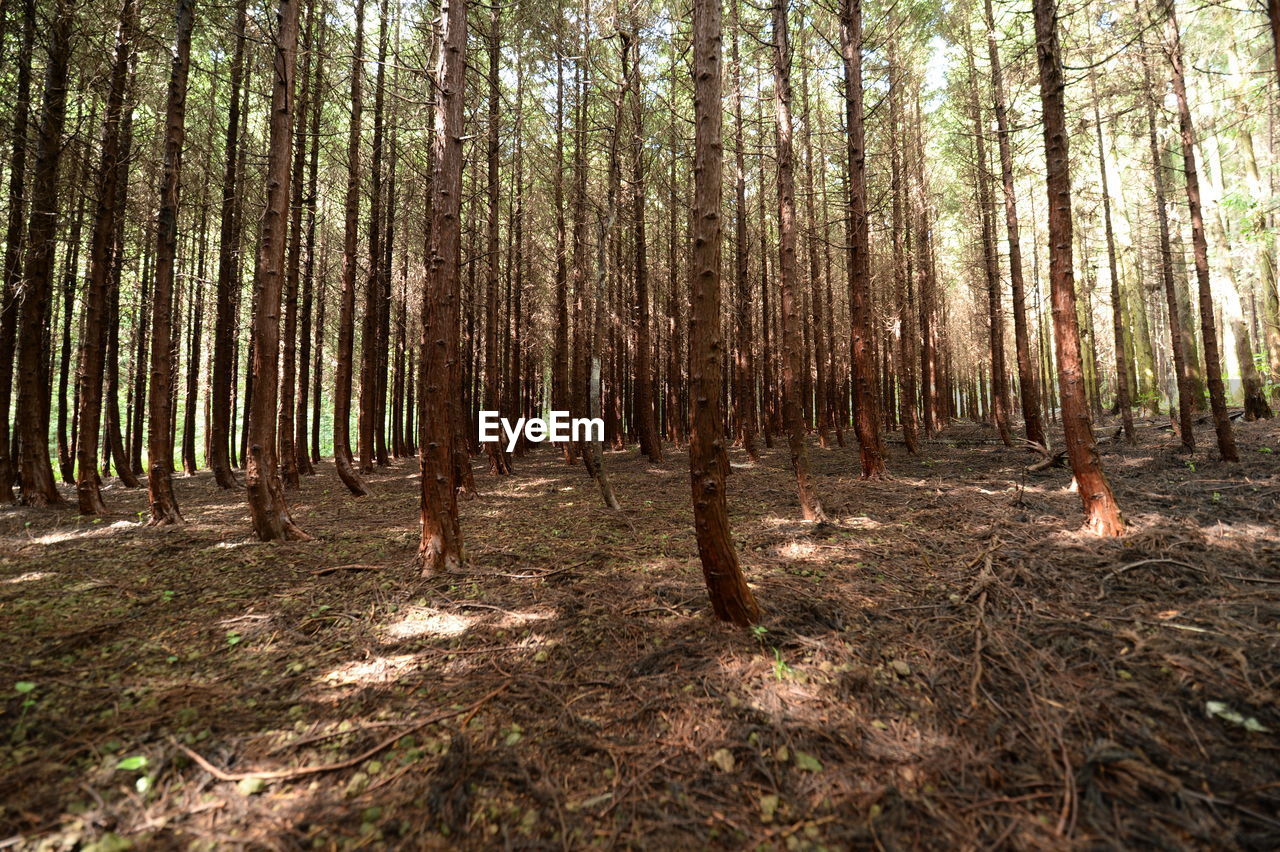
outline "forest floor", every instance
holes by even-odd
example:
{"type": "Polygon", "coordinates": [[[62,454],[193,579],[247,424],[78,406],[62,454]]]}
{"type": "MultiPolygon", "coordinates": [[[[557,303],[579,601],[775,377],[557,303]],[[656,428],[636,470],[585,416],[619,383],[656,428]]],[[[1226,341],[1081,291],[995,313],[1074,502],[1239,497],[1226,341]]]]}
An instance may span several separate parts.
{"type": "Polygon", "coordinates": [[[145,493],[108,488],[113,516],[86,523],[72,508],[0,512],[0,849],[249,848],[1101,848],[1278,848],[1280,829],[1280,424],[1237,424],[1241,465],[1178,454],[1163,421],[1143,422],[1138,447],[1106,443],[1103,456],[1131,530],[1117,541],[1079,535],[1080,509],[1066,470],[1025,473],[1032,456],[1000,446],[989,428],[957,423],[909,457],[895,443],[889,482],[859,482],[855,450],[812,448],[811,458],[830,524],[800,524],[784,446],[767,451],[757,467],[732,450],[731,519],[745,570],[767,614],[754,632],[711,620],[691,530],[686,456],[673,448],[657,466],[631,452],[606,455],[625,512],[606,512],[586,474],[546,449],[516,460],[517,476],[497,480],[476,463],[480,497],[460,504],[470,560],[465,573],[421,579],[411,567],[419,534],[417,465],[406,460],[372,476],[373,497],[348,497],[328,464],[290,497],[297,521],[317,540],[280,546],[252,540],[242,492],[220,492],[206,473],[176,480],[186,525],[163,530],[144,527],[145,493]]]}

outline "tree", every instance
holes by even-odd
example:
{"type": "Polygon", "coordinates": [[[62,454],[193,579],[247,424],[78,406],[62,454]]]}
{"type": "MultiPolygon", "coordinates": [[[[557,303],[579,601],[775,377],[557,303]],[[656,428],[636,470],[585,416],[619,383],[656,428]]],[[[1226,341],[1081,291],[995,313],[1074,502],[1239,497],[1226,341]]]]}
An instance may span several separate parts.
{"type": "Polygon", "coordinates": [[[779,219],[779,288],[783,351],[782,392],[785,425],[788,432],[790,456],[803,517],[807,521],[825,521],[825,514],[810,480],[806,436],[799,384],[804,362],[802,358],[800,321],[797,297],[796,219],[791,86],[791,54],[787,20],[789,0],[775,0],[773,8],[773,57],[774,61],[779,219]]]}
{"type": "Polygon", "coordinates": [[[101,497],[97,463],[104,373],[111,274],[118,219],[123,211],[118,209],[120,167],[121,122],[132,55],[136,10],[135,0],[124,0],[120,15],[103,126],[97,185],[97,201],[90,246],[89,275],[80,345],[80,365],[78,379],[78,421],[80,429],[77,451],[77,489],[79,512],[85,515],[103,514],[106,509],[101,497]]]}
{"type": "Polygon", "coordinates": [[[152,295],[151,350],[151,378],[148,402],[148,484],[152,525],[171,525],[182,521],[172,483],[173,437],[170,425],[173,409],[173,296],[177,247],[182,158],[185,135],[185,118],[192,31],[194,23],[194,0],[177,0],[176,22],[167,99],[164,139],[164,159],[157,229],[154,287],[152,295]]]}
{"type": "Polygon", "coordinates": [[[1050,285],[1063,425],[1068,456],[1086,517],[1085,529],[1102,536],[1122,535],[1124,527],[1119,508],[1101,464],[1093,433],[1084,386],[1076,308],[1072,252],[1071,184],[1064,93],[1065,87],[1053,0],[1033,0],[1045,153],[1050,251],[1050,285]]]}
{"type": "Polygon", "coordinates": [[[341,480],[355,496],[367,496],[370,490],[355,468],[350,443],[350,411],[352,392],[356,275],[359,262],[357,254],[358,246],[360,183],[360,154],[364,31],[364,0],[355,0],[355,37],[351,70],[351,114],[347,150],[347,182],[344,209],[344,228],[341,295],[334,386],[333,435],[335,467],[341,480]]]}
{"type": "Polygon", "coordinates": [[[842,0],[840,43],[845,82],[846,134],[849,205],[847,215],[848,240],[847,271],[849,292],[855,431],[860,447],[863,479],[880,479],[887,475],[879,427],[880,417],[873,356],[869,334],[870,286],[869,247],[865,169],[863,86],[862,81],[862,23],[861,0],[842,0]]]}
{"type": "Polygon", "coordinates": [[[695,106],[693,254],[690,277],[689,370],[692,407],[689,458],[695,532],[705,581],[716,617],[745,627],[760,619],[760,609],[741,572],[729,526],[725,490],[725,468],[720,391],[722,378],[723,346],[720,318],[721,267],[722,118],[721,99],[721,13],[719,0],[693,0],[693,74],[695,106]]]}
{"type": "Polygon", "coordinates": [[[1031,357],[1027,317],[1025,283],[1022,263],[1020,230],[1017,210],[1012,151],[1003,73],[998,49],[992,0],[984,0],[984,8],[994,110],[996,121],[1006,226],[1015,331],[1015,344],[1020,400],[1027,440],[1044,447],[1047,443],[1041,416],[1038,381],[1031,357]]]}
{"type": "Polygon", "coordinates": [[[278,471],[277,422],[280,340],[280,308],[284,278],[285,245],[289,211],[293,122],[295,117],[295,66],[299,25],[298,0],[280,0],[276,18],[267,172],[267,205],[262,220],[254,277],[255,301],[252,321],[254,394],[249,414],[249,452],[245,465],[245,480],[252,525],[260,541],[310,539],[292,520],[285,499],[283,485],[278,471]]]}
{"type": "Polygon", "coordinates": [[[58,189],[66,111],[68,67],[75,21],[66,0],[58,0],[49,28],[49,47],[31,193],[31,204],[21,288],[16,296],[18,309],[17,349],[18,383],[16,430],[19,444],[18,469],[22,502],[37,506],[63,503],[54,481],[48,447],[50,389],[44,342],[45,328],[49,319],[59,208],[58,189]]]}
{"type": "Polygon", "coordinates": [[[247,10],[247,0],[237,0],[233,13],[234,50],[230,71],[229,105],[225,136],[225,160],[222,185],[213,359],[212,364],[212,396],[208,462],[219,487],[228,489],[236,486],[230,455],[235,397],[233,390],[236,308],[239,285],[237,278],[239,267],[238,257],[241,196],[236,187],[241,165],[240,139],[241,111],[241,90],[244,75],[247,10]]]}
{"type": "Polygon", "coordinates": [[[421,407],[420,435],[422,536],[418,556],[423,575],[458,569],[464,560],[462,536],[458,519],[454,457],[456,430],[454,407],[459,396],[457,361],[457,337],[460,259],[461,250],[462,128],[466,75],[466,0],[442,0],[440,37],[436,67],[436,118],[432,207],[431,252],[424,291],[421,348],[421,407]]]}
{"type": "Polygon", "coordinates": [[[1167,50],[1171,68],[1173,90],[1178,107],[1186,191],[1192,229],[1193,254],[1198,286],[1200,317],[1210,401],[1220,455],[1225,462],[1240,461],[1227,408],[1209,270],[1209,262],[1195,150],[1196,136],[1185,84],[1181,41],[1173,0],[1160,0],[1166,13],[1166,30],[1167,50]]]}

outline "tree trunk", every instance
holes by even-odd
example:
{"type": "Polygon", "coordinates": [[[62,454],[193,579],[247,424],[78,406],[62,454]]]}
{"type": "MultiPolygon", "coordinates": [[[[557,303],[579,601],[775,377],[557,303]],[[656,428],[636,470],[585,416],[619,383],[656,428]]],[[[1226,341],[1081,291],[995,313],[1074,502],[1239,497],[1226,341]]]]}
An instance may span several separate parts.
{"type": "MultiPolygon", "coordinates": [[[[324,288],[316,283],[316,243],[320,122],[322,111],[321,95],[325,90],[325,48],[327,28],[327,15],[320,14],[319,33],[315,45],[308,39],[307,48],[315,69],[311,79],[311,90],[308,97],[310,121],[308,140],[310,145],[306,188],[302,203],[306,207],[305,262],[302,283],[301,315],[298,360],[297,399],[293,447],[296,467],[301,475],[315,475],[308,437],[309,384],[311,376],[313,305],[318,299],[317,291],[324,288]]],[[[316,334],[321,332],[322,314],[316,317],[316,334]]],[[[319,404],[319,387],[314,402],[319,404]]],[[[309,14],[315,17],[316,12],[313,6],[309,14]]],[[[293,178],[301,182],[301,172],[293,178]]],[[[315,419],[318,439],[318,415],[315,419]]]]}
{"type": "Polygon", "coordinates": [[[358,412],[358,443],[361,474],[375,471],[375,443],[379,355],[382,342],[379,338],[379,323],[383,285],[383,180],[385,71],[388,33],[387,20],[387,0],[381,0],[379,16],[380,23],[374,98],[374,123],[370,169],[369,266],[365,287],[365,307],[362,322],[361,345],[361,378],[358,412]]]}
{"type": "Polygon", "coordinates": [[[266,181],[266,206],[261,225],[254,276],[255,301],[252,322],[254,391],[249,416],[249,451],[245,463],[246,491],[253,529],[260,541],[309,540],[309,536],[296,526],[290,515],[278,469],[277,428],[280,340],[280,308],[285,276],[284,264],[289,211],[293,125],[295,108],[295,65],[299,26],[298,0],[279,0],[273,44],[272,87],[266,181]]]}
{"type": "Polygon", "coordinates": [[[221,216],[211,390],[212,396],[208,462],[218,487],[229,489],[237,485],[230,458],[235,397],[232,387],[235,368],[236,304],[239,288],[238,271],[240,194],[237,190],[237,180],[240,170],[241,89],[243,85],[247,0],[237,0],[234,12],[234,51],[230,73],[229,107],[225,137],[225,162],[222,187],[221,216]]]}
{"type": "Polygon", "coordinates": [[[719,0],[693,0],[693,71],[695,106],[693,253],[690,279],[689,368],[692,409],[689,459],[695,532],[705,580],[715,617],[746,627],[759,619],[760,610],[741,572],[729,526],[725,490],[726,464],[720,398],[723,341],[720,324],[722,147],[721,50],[721,16],[719,0]]]}
{"type": "Polygon", "coordinates": [[[84,320],[80,345],[78,416],[81,431],[77,449],[77,489],[79,512],[85,515],[104,514],[106,509],[101,497],[97,463],[107,325],[114,243],[117,231],[120,168],[120,129],[133,47],[135,0],[124,0],[117,35],[104,121],[97,185],[97,204],[90,244],[89,277],[85,299],[84,320]]]}
{"type": "MultiPolygon", "coordinates": [[[[486,226],[485,333],[484,370],[485,407],[493,412],[500,409],[501,375],[499,365],[498,318],[498,296],[500,253],[499,248],[499,156],[500,152],[499,135],[501,120],[499,62],[501,47],[501,6],[497,3],[491,8],[488,41],[488,108],[486,186],[488,203],[486,226]]],[[[490,474],[507,475],[513,472],[504,441],[486,444],[490,474]]]]}
{"type": "Polygon", "coordinates": [[[356,276],[359,264],[358,254],[359,201],[361,192],[360,163],[364,29],[364,0],[356,0],[354,13],[356,26],[351,71],[351,115],[347,151],[347,182],[345,203],[342,282],[334,389],[333,437],[335,466],[341,480],[355,496],[367,496],[369,489],[355,467],[350,444],[350,413],[352,393],[356,276]]]}
{"type": "Polygon", "coordinates": [[[461,244],[462,136],[466,64],[466,0],[442,0],[440,41],[436,69],[436,91],[431,255],[424,292],[421,348],[422,414],[420,433],[422,537],[418,555],[423,575],[459,569],[464,559],[461,530],[458,519],[454,445],[457,434],[454,408],[460,395],[456,328],[458,324],[461,244]]]}
{"type": "Polygon", "coordinates": [[[875,360],[869,333],[870,297],[869,237],[865,174],[864,117],[862,75],[862,21],[861,0],[842,0],[841,29],[841,50],[845,79],[846,133],[849,202],[848,217],[848,270],[855,429],[861,452],[862,479],[880,479],[887,475],[879,427],[880,414],[875,375],[875,360]]]}
{"type": "Polygon", "coordinates": [[[23,20],[20,47],[16,58],[17,74],[11,138],[11,158],[9,162],[8,213],[3,272],[3,293],[0,297],[0,490],[6,500],[13,501],[12,485],[17,475],[11,451],[10,418],[18,310],[18,290],[22,281],[22,246],[25,234],[25,192],[27,149],[35,20],[35,0],[22,0],[23,20]]]}
{"type": "Polygon", "coordinates": [[[1099,458],[1088,411],[1081,366],[1080,337],[1077,323],[1073,275],[1071,199],[1068,141],[1064,103],[1064,82],[1053,0],[1033,0],[1046,162],[1046,183],[1049,205],[1050,283],[1065,442],[1075,482],[1083,505],[1087,530],[1098,535],[1115,536],[1123,533],[1124,523],[1099,458]]]}
{"type": "Polygon", "coordinates": [[[801,333],[797,301],[796,221],[795,217],[791,71],[791,54],[787,19],[789,0],[775,0],[772,12],[773,60],[775,81],[779,246],[779,290],[783,353],[782,374],[782,400],[792,466],[802,513],[805,521],[824,521],[825,515],[810,480],[806,437],[800,393],[800,375],[802,368],[801,333]]]}
{"type": "Polygon", "coordinates": [[[1224,461],[1233,462],[1239,460],[1226,401],[1210,278],[1206,236],[1201,205],[1200,191],[1195,152],[1195,132],[1186,91],[1180,35],[1173,0],[1162,0],[1166,15],[1167,50],[1171,66],[1173,89],[1178,106],[1186,190],[1192,229],[1193,254],[1198,285],[1200,317],[1210,401],[1220,455],[1224,461]]]}
{"type": "Polygon", "coordinates": [[[662,449],[656,425],[653,375],[650,298],[647,248],[646,214],[644,99],[640,75],[640,48],[637,40],[631,86],[633,133],[632,156],[635,269],[636,343],[634,375],[635,379],[634,399],[635,427],[641,452],[653,463],[662,462],[662,449]]]}
{"type": "Polygon", "coordinates": [[[41,119],[38,127],[35,167],[31,189],[31,207],[21,293],[18,297],[18,388],[16,426],[19,449],[18,463],[22,502],[37,506],[63,503],[55,483],[48,448],[50,386],[45,351],[45,329],[49,319],[58,219],[58,178],[63,145],[71,35],[75,25],[71,10],[60,0],[49,24],[49,41],[41,119]]]}
{"type": "Polygon", "coordinates": [[[756,401],[753,356],[754,348],[751,291],[749,279],[748,214],[746,199],[746,174],[743,125],[741,69],[739,38],[741,29],[739,19],[739,0],[731,0],[733,13],[732,20],[733,105],[735,161],[735,241],[734,262],[737,309],[735,317],[737,345],[733,354],[738,438],[751,463],[759,463],[759,453],[756,444],[756,401]]]}
{"type": "Polygon", "coordinates": [[[1039,386],[1031,355],[1026,308],[1025,283],[1022,266],[1020,231],[1017,210],[1009,125],[1002,67],[997,46],[992,0],[984,0],[984,7],[996,122],[1008,246],[1013,308],[1016,357],[1020,400],[1027,440],[1048,447],[1041,416],[1039,386]]]}

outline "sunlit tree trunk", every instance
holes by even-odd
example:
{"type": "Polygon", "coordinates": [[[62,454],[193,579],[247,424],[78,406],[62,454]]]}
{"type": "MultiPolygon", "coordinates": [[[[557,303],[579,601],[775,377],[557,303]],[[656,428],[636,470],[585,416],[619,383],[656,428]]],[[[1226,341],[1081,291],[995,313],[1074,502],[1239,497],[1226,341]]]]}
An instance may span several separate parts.
{"type": "Polygon", "coordinates": [[[1101,465],[1089,415],[1081,366],[1080,338],[1076,313],[1072,249],[1071,187],[1064,93],[1065,87],[1053,0],[1033,0],[1045,150],[1050,256],[1050,283],[1065,442],[1076,486],[1083,505],[1087,531],[1106,536],[1122,535],[1124,527],[1120,511],[1101,465]]]}
{"type": "Polygon", "coordinates": [[[442,0],[440,45],[436,66],[436,90],[431,254],[424,294],[424,318],[421,341],[422,391],[420,434],[422,536],[418,556],[423,575],[458,569],[464,559],[457,507],[454,456],[456,434],[454,408],[460,395],[456,365],[461,234],[462,134],[466,64],[466,0],[442,0]]]}

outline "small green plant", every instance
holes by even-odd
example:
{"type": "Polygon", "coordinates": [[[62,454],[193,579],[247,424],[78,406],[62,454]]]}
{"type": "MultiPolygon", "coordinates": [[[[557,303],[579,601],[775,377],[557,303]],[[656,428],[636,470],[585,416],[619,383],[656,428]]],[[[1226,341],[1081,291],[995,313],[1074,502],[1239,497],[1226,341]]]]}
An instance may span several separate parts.
{"type": "Polygon", "coordinates": [[[228,646],[233,647],[237,645],[243,641],[243,636],[235,631],[227,631],[226,635],[226,639],[228,646]]]}
{"type": "Polygon", "coordinates": [[[36,683],[29,681],[19,681],[14,684],[14,691],[24,698],[20,706],[20,714],[11,735],[11,741],[17,741],[25,738],[25,718],[29,710],[37,704],[37,700],[33,694],[36,688],[36,683]]]}
{"type": "Polygon", "coordinates": [[[1184,463],[1189,471],[1194,473],[1196,471],[1196,467],[1194,461],[1188,460],[1184,463]]]}
{"type": "Polygon", "coordinates": [[[781,681],[793,675],[795,671],[782,658],[780,649],[774,647],[774,661],[773,666],[775,679],[781,681]]]}

